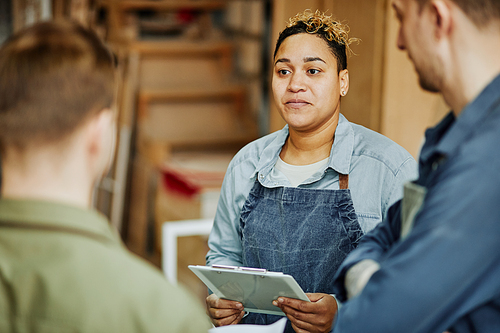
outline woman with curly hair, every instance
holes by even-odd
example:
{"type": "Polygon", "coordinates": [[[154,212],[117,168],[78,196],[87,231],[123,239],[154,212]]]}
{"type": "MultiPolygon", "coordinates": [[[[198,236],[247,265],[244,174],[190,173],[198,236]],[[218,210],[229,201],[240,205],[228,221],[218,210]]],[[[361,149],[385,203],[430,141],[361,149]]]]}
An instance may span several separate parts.
{"type": "MultiPolygon", "coordinates": [[[[360,238],[382,221],[389,207],[402,196],[402,186],[405,181],[416,177],[416,163],[408,152],[387,138],[366,128],[349,122],[340,112],[341,100],[349,91],[349,73],[347,69],[347,55],[350,51],[349,45],[357,40],[348,36],[349,27],[320,12],[313,13],[307,10],[290,19],[288,26],[279,34],[274,54],[272,88],[274,99],[280,114],[287,124],[283,129],[258,139],[245,147],[234,157],[227,170],[209,243],[207,265],[227,265],[263,268],[292,275],[307,294],[312,302],[303,302],[298,310],[285,306],[281,297],[275,302],[290,318],[285,332],[302,331],[324,332],[330,330],[337,308],[336,299],[332,296],[333,276],[346,255],[357,246],[360,238]]],[[[239,323],[268,324],[278,320],[279,316],[251,313],[245,316],[241,303],[220,299],[211,294],[207,299],[208,313],[216,326],[239,323]]]]}

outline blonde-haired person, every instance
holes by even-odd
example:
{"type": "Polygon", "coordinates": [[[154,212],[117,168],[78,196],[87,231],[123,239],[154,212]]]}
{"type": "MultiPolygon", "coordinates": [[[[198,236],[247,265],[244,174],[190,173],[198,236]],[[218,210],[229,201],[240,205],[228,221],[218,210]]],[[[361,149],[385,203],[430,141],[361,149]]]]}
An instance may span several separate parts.
{"type": "MultiPolygon", "coordinates": [[[[330,330],[338,306],[332,294],[333,276],[346,255],[354,249],[362,236],[381,222],[391,204],[401,198],[403,182],[416,177],[416,163],[408,152],[384,136],[358,125],[352,124],[340,112],[341,98],[349,92],[349,74],[347,68],[347,56],[352,39],[348,37],[349,27],[320,12],[305,11],[292,18],[279,37],[275,48],[272,81],[274,99],[280,113],[287,124],[283,129],[250,143],[235,156],[227,170],[221,193],[214,225],[209,240],[208,265],[219,264],[265,268],[271,271],[280,271],[294,276],[312,302],[301,302],[300,310],[281,305],[290,320],[287,324],[286,332],[300,331],[325,332],[330,330]]],[[[268,324],[280,318],[276,316],[252,314],[245,316],[240,303],[219,299],[213,294],[207,298],[208,312],[215,326],[233,324],[243,321],[247,323],[268,324]]]]}

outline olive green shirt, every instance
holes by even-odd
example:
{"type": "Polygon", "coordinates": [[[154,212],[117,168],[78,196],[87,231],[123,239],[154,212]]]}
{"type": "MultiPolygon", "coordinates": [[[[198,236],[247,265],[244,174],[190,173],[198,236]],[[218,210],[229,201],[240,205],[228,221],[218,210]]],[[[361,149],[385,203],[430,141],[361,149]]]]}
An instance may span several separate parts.
{"type": "Polygon", "coordinates": [[[169,284],[159,270],[130,253],[124,246],[105,218],[97,212],[60,204],[33,200],[16,200],[0,199],[0,332],[121,332],[202,332],[206,333],[211,326],[201,306],[185,291],[169,284]]]}

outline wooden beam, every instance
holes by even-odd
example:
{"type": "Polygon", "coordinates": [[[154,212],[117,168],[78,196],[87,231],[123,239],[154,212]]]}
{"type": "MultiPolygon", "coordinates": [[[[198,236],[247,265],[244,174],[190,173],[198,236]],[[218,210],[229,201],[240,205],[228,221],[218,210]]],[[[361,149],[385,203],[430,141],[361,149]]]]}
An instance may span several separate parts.
{"type": "MultiPolygon", "coordinates": [[[[166,1],[142,0],[124,0],[116,2],[116,4],[120,10],[141,10],[145,9],[156,10],[177,10],[181,9],[194,10],[210,10],[223,9],[226,5],[226,1],[205,0],[191,1],[172,0],[166,1]]],[[[106,6],[113,2],[113,0],[103,0],[102,4],[106,6]]]]}

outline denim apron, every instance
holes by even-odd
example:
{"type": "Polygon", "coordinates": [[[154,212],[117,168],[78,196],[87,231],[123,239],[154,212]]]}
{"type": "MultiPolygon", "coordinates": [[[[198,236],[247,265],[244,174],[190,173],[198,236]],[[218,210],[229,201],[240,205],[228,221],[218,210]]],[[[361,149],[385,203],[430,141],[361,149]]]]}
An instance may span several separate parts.
{"type": "MultiPolygon", "coordinates": [[[[256,181],[242,209],[240,220],[240,231],[243,252],[242,257],[244,266],[260,268],[292,275],[306,293],[333,293],[333,278],[336,271],[349,252],[355,248],[363,233],[356,216],[348,186],[348,175],[339,175],[340,190],[307,189],[287,187],[267,188],[256,181]]],[[[256,324],[270,324],[284,317],[279,316],[251,313],[246,316],[242,322],[256,324]]],[[[288,320],[285,332],[294,332],[288,320]]]]}

